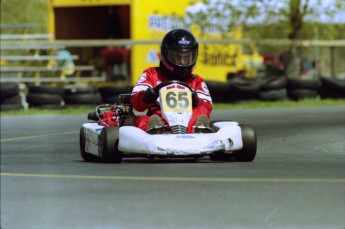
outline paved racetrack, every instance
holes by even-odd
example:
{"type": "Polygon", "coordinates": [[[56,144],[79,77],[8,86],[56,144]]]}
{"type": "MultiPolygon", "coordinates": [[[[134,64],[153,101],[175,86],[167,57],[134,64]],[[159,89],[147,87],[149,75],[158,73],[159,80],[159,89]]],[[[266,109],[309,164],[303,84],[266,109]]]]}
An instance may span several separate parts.
{"type": "Polygon", "coordinates": [[[82,161],[79,155],[79,129],[82,123],[86,122],[86,116],[49,116],[1,117],[1,228],[7,229],[16,228],[30,229],[45,228],[216,228],[345,228],[345,107],[322,108],[296,108],[223,111],[214,111],[213,119],[229,119],[251,124],[256,128],[258,139],[258,150],[256,159],[250,163],[228,162],[214,162],[205,158],[196,162],[192,160],[167,160],[127,159],[121,164],[86,163],[82,161]]]}

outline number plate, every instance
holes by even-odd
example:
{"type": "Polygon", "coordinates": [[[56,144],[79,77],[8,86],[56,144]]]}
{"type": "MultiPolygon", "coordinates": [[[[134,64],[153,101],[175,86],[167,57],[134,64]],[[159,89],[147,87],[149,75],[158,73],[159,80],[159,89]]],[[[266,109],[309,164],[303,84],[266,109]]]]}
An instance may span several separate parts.
{"type": "Polygon", "coordinates": [[[192,106],[191,91],[189,90],[182,90],[180,89],[176,90],[173,89],[169,90],[165,90],[161,91],[161,100],[162,98],[161,104],[164,112],[192,112],[192,106]]]}

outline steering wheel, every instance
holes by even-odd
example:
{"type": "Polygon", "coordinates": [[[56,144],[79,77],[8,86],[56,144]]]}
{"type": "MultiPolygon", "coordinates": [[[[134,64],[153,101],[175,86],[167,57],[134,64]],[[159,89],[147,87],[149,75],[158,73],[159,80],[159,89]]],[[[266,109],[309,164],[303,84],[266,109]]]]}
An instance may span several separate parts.
{"type": "Polygon", "coordinates": [[[163,82],[158,85],[153,89],[157,95],[159,92],[159,91],[161,88],[171,84],[178,84],[182,85],[186,87],[192,92],[193,92],[192,88],[186,83],[182,81],[176,80],[171,80],[163,82]]]}

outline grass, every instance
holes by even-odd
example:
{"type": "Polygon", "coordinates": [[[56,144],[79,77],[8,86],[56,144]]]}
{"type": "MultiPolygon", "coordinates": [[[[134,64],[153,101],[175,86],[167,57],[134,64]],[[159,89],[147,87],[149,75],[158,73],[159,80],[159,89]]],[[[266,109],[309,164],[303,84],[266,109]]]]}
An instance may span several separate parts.
{"type": "MultiPolygon", "coordinates": [[[[269,108],[283,108],[306,107],[329,106],[343,106],[345,109],[345,99],[334,100],[332,99],[303,99],[305,100],[295,101],[288,100],[286,101],[276,101],[272,102],[262,101],[252,101],[236,103],[218,104],[214,104],[214,110],[225,109],[246,109],[269,108]]],[[[87,115],[88,112],[93,112],[96,106],[80,106],[76,107],[75,106],[71,107],[66,107],[62,109],[45,109],[31,108],[27,110],[0,111],[1,116],[12,116],[35,115],[87,115]]]]}

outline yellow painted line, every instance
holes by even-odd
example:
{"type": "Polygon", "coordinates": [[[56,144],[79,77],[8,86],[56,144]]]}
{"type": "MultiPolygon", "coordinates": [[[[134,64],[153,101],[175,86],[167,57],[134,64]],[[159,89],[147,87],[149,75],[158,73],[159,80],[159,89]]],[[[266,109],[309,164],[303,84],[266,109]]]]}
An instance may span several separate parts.
{"type": "Polygon", "coordinates": [[[45,137],[54,136],[66,135],[77,134],[80,132],[78,131],[72,131],[68,132],[64,132],[56,133],[47,134],[35,135],[27,136],[17,137],[1,139],[0,142],[7,142],[14,141],[25,140],[37,138],[41,138],[45,137]]]}
{"type": "Polygon", "coordinates": [[[231,182],[238,182],[261,183],[345,183],[345,178],[282,178],[220,178],[198,177],[168,177],[134,176],[104,176],[82,175],[74,175],[52,174],[42,174],[20,173],[8,173],[2,172],[0,175],[10,177],[21,177],[44,178],[49,178],[72,179],[99,180],[123,180],[130,181],[128,180],[145,181],[165,181],[188,182],[231,182]]]}

